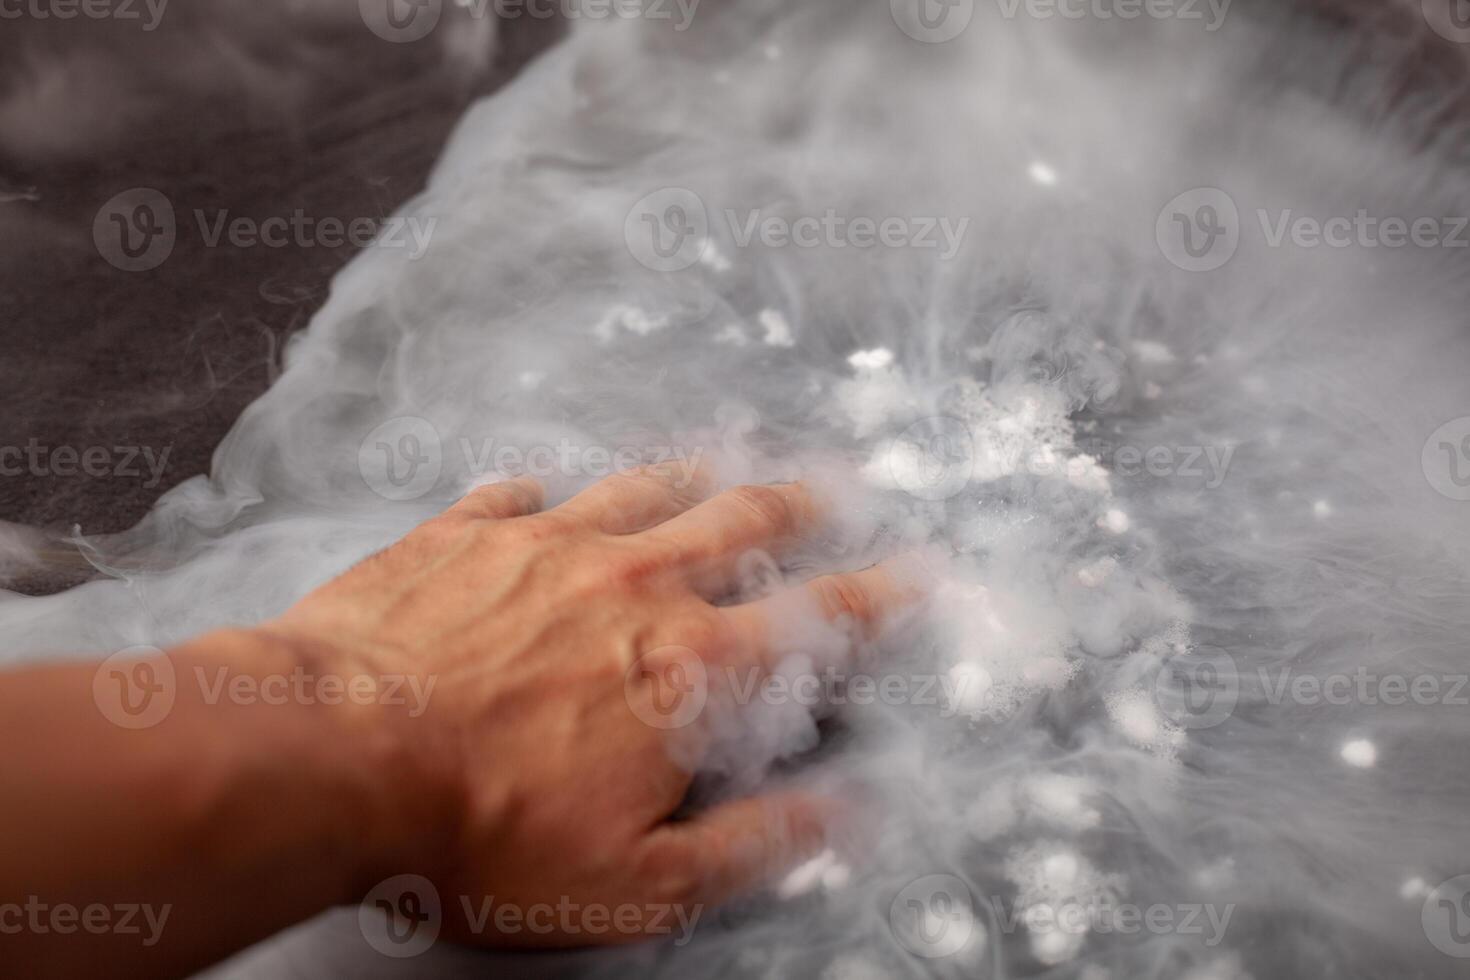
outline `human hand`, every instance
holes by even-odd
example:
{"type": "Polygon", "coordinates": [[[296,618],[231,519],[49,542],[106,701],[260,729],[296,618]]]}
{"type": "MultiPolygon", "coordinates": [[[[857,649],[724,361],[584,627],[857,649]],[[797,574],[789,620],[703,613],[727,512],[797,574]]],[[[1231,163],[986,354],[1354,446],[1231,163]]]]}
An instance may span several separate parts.
{"type": "Polygon", "coordinates": [[[410,675],[433,694],[420,718],[371,718],[376,738],[389,729],[407,748],[410,771],[388,774],[389,825],[368,830],[363,884],[406,872],[432,880],[443,901],[444,929],[459,938],[504,945],[576,945],[635,938],[654,929],[650,913],[634,928],[596,936],[562,927],[504,935],[471,914],[482,895],[521,909],[570,902],[583,906],[698,909],[754,887],[821,848],[835,810],[833,801],[801,790],[727,802],[685,820],[674,820],[729,699],[720,679],[728,670],[761,672],[776,664],[772,624],[802,610],[834,623],[872,627],[916,593],[886,566],[817,579],[790,593],[730,607],[711,604],[730,593],[751,551],[780,555],[817,531],[823,518],[814,492],[804,485],[740,487],[707,499],[708,482],[658,467],[605,480],[557,508],[541,513],[541,490],[533,480],[515,480],[480,488],[397,543],[306,598],[262,632],[300,653],[316,670],[354,676],[410,675]],[[688,684],[697,673],[701,696],[690,705],[688,684]]]}

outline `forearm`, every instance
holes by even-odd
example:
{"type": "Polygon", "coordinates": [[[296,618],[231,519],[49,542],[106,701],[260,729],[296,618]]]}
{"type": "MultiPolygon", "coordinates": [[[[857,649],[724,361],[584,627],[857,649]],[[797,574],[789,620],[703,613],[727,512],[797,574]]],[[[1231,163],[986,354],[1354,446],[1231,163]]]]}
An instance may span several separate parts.
{"type": "MultiPolygon", "coordinates": [[[[379,867],[395,865],[396,837],[416,838],[409,828],[432,831],[438,822],[433,795],[414,791],[401,721],[373,705],[324,702],[265,681],[304,673],[299,652],[258,632],[213,634],[171,652],[173,704],[154,726],[133,730],[118,726],[94,697],[95,664],[43,667],[0,676],[0,871],[0,941],[8,967],[26,976],[74,976],[105,963],[109,975],[161,977],[187,973],[331,905],[360,897],[379,867]]],[[[109,684],[127,681],[103,677],[104,703],[109,684]]]]}

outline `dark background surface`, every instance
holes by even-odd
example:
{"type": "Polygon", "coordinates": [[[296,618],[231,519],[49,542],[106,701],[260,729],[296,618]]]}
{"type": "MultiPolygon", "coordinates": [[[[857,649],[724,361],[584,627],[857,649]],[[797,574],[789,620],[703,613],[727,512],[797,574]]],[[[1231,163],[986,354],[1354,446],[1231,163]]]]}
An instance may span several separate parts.
{"type": "MultiPolygon", "coordinates": [[[[314,219],[384,218],[420,189],[451,128],[472,100],[499,87],[560,34],[561,24],[531,19],[502,23],[494,63],[484,72],[452,71],[436,44],[386,44],[357,23],[319,38],[307,56],[273,68],[308,76],[302,99],[279,112],[226,85],[192,93],[165,71],[150,111],[103,138],[41,148],[0,143],[0,446],[103,447],[116,474],[56,474],[48,464],[0,477],[0,521],[45,529],[53,537],[116,532],[134,525],[165,490],[209,470],[212,452],[244,407],[268,387],[279,371],[282,345],[325,300],[331,277],[354,256],[355,246],[210,247],[195,225],[193,209],[261,219],[300,211],[314,219]],[[93,219],[110,197],[137,186],[157,189],[176,207],[180,237],[166,262],[150,272],[124,272],[105,261],[93,240],[93,219]],[[124,452],[145,449],[167,460],[157,481],[142,458],[123,468],[124,452]]],[[[49,592],[85,580],[91,570],[65,542],[55,541],[45,567],[0,567],[0,586],[27,592],[49,592]]],[[[150,59],[174,57],[187,37],[159,38],[116,28],[115,49],[104,25],[84,25],[99,31],[88,40],[130,56],[108,63],[107,72],[148,71],[150,59]]],[[[47,48],[38,57],[54,59],[69,40],[56,33],[35,43],[0,34],[0,79],[18,42],[47,48]]],[[[44,70],[0,82],[0,93],[47,82],[44,70]]],[[[80,112],[57,121],[60,130],[88,122],[80,112]]],[[[99,97],[96,89],[72,96],[79,102],[99,97]]]]}

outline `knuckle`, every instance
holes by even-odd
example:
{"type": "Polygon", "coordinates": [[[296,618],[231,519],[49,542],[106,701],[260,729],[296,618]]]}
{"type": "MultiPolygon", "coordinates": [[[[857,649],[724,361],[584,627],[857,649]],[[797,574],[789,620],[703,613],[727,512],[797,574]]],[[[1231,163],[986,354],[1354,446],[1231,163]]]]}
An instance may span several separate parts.
{"type": "Polygon", "coordinates": [[[637,587],[659,578],[669,570],[671,564],[668,556],[658,550],[644,547],[629,547],[615,546],[615,550],[607,554],[599,564],[606,569],[605,574],[620,585],[637,587]]]}
{"type": "Polygon", "coordinates": [[[792,507],[787,495],[777,488],[763,485],[742,485],[729,491],[731,501],[746,509],[763,523],[783,527],[789,526],[792,522],[792,507]]]}
{"type": "Polygon", "coordinates": [[[624,476],[639,486],[669,496],[679,503],[689,505],[697,503],[702,497],[701,487],[686,474],[681,474],[668,464],[654,464],[637,468],[627,472],[624,476]]]}
{"type": "Polygon", "coordinates": [[[476,510],[494,517],[524,513],[528,508],[529,503],[523,490],[512,484],[495,484],[479,488],[473,493],[473,504],[476,510]]]}
{"type": "Polygon", "coordinates": [[[555,513],[549,512],[525,517],[493,526],[498,534],[502,534],[508,546],[523,546],[542,545],[558,539],[572,539],[579,536],[580,527],[555,513]]]}
{"type": "Polygon", "coordinates": [[[709,613],[700,612],[688,615],[679,624],[675,631],[679,644],[692,650],[707,662],[717,662],[723,659],[735,646],[735,633],[733,625],[716,610],[711,609],[709,613]]]}
{"type": "Polygon", "coordinates": [[[638,863],[637,872],[644,890],[660,901],[676,904],[684,904],[696,901],[703,891],[703,882],[697,859],[698,855],[689,853],[689,847],[665,841],[646,848],[638,863]]]}
{"type": "Polygon", "coordinates": [[[812,590],[823,613],[830,619],[836,620],[845,617],[864,622],[871,620],[875,613],[875,604],[870,594],[849,576],[836,575],[818,579],[812,586],[812,590]]]}
{"type": "Polygon", "coordinates": [[[444,515],[430,520],[417,527],[410,536],[415,543],[431,552],[442,552],[473,536],[475,521],[444,515]]]}

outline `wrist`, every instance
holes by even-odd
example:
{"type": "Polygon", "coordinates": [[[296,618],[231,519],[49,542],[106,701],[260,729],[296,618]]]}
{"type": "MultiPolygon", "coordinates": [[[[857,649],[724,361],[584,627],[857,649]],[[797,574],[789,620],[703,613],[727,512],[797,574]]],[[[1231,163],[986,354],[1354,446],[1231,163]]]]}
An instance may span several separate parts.
{"type": "Polygon", "coordinates": [[[332,875],[335,903],[355,903],[381,879],[406,872],[435,877],[457,834],[461,807],[452,742],[436,731],[431,706],[434,683],[430,679],[390,672],[343,655],[329,643],[268,625],[257,629],[224,631],[202,638],[180,654],[187,659],[207,660],[214,671],[226,665],[231,676],[251,678],[243,687],[269,699],[250,728],[261,736],[256,748],[295,774],[287,781],[305,811],[303,825],[322,835],[322,860],[332,875]]]}

